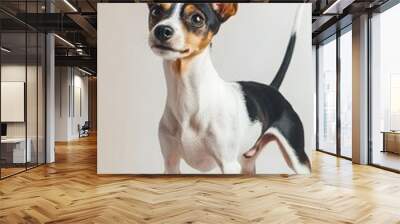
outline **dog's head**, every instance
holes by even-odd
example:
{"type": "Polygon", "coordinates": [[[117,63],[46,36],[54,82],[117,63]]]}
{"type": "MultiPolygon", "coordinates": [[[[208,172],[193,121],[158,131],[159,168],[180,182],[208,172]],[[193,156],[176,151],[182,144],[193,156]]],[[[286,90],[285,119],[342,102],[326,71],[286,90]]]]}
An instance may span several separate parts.
{"type": "Polygon", "coordinates": [[[149,44],[154,53],[165,59],[171,60],[190,57],[198,54],[204,50],[210,43],[214,35],[218,32],[220,25],[237,12],[238,7],[238,3],[149,3],[149,27],[150,33],[149,40],[149,44]]]}

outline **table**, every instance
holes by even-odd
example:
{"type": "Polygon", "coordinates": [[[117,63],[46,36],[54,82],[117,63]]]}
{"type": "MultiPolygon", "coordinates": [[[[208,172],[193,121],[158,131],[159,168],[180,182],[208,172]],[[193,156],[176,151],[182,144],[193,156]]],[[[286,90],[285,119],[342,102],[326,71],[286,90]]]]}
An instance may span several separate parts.
{"type": "Polygon", "coordinates": [[[2,159],[6,159],[6,163],[11,163],[18,164],[22,163],[31,162],[31,156],[32,158],[31,149],[32,142],[30,138],[24,139],[26,138],[6,138],[1,140],[2,149],[1,147],[2,152],[1,153],[2,159]],[[28,143],[25,152],[25,146],[26,142],[28,143]]]}
{"type": "Polygon", "coordinates": [[[400,154],[400,131],[384,131],[380,133],[383,133],[383,151],[381,152],[390,152],[398,154],[400,154]]]}

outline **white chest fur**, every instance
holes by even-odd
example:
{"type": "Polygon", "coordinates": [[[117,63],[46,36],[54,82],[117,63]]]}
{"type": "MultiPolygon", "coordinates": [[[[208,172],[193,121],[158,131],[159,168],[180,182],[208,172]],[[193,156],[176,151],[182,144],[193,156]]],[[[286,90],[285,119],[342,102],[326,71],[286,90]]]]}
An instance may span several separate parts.
{"type": "Polygon", "coordinates": [[[226,82],[219,77],[213,66],[207,49],[202,53],[191,60],[186,72],[177,74],[172,61],[164,61],[165,74],[167,85],[167,101],[165,111],[160,123],[160,143],[167,166],[171,166],[170,161],[181,157],[192,167],[201,171],[208,171],[218,165],[222,168],[224,163],[232,163],[235,170],[240,169],[239,162],[243,152],[249,149],[256,139],[258,135],[249,133],[249,129],[260,131],[260,127],[250,122],[240,88],[238,84],[226,82]]]}

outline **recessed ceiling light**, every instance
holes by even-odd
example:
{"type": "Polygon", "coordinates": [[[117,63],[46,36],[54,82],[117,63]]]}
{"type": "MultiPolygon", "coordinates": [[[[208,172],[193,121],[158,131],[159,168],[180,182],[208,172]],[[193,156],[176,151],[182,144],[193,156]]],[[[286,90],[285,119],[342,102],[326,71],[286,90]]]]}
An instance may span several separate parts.
{"type": "Polygon", "coordinates": [[[78,11],[68,0],[64,0],[64,3],[68,5],[74,12],[78,12],[78,11]]]}
{"type": "Polygon", "coordinates": [[[9,53],[11,52],[12,51],[4,47],[1,47],[1,51],[8,53],[9,53]]]}
{"type": "Polygon", "coordinates": [[[75,45],[74,45],[70,42],[60,36],[56,34],[53,35],[63,42],[73,48],[75,48],[75,45]]]}
{"type": "Polygon", "coordinates": [[[94,75],[93,74],[85,70],[78,67],[78,70],[90,76],[94,75]]]}
{"type": "Polygon", "coordinates": [[[342,14],[344,9],[350,5],[355,1],[353,0],[337,0],[333,2],[328,8],[324,10],[322,14],[324,15],[331,14],[342,14]]]}

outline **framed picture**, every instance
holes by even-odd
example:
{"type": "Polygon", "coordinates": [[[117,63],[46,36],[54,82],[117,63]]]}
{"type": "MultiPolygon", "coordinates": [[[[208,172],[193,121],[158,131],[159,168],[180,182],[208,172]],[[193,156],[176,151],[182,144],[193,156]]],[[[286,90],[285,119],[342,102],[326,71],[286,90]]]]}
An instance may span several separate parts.
{"type": "Polygon", "coordinates": [[[311,39],[311,4],[227,3],[139,3],[119,4],[105,3],[98,5],[98,173],[105,174],[282,174],[309,174],[311,170],[311,152],[314,145],[315,78],[313,74],[311,39]]]}

